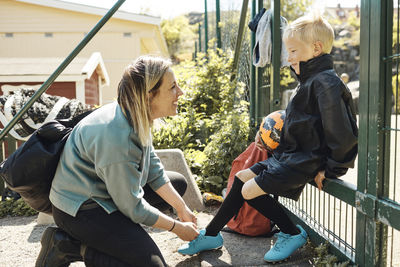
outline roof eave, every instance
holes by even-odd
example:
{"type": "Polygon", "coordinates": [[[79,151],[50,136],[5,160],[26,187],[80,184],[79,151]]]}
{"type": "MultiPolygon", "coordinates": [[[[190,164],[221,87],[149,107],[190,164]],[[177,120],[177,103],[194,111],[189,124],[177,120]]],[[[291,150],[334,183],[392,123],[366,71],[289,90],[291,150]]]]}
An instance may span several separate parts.
{"type": "MultiPolygon", "coordinates": [[[[54,0],[15,0],[21,2],[43,6],[72,11],[96,15],[104,16],[108,10],[108,9],[69,2],[54,0]]],[[[145,15],[143,15],[122,11],[117,11],[113,16],[113,18],[117,18],[130,21],[148,24],[156,25],[160,25],[161,19],[162,18],[145,15]]]]}

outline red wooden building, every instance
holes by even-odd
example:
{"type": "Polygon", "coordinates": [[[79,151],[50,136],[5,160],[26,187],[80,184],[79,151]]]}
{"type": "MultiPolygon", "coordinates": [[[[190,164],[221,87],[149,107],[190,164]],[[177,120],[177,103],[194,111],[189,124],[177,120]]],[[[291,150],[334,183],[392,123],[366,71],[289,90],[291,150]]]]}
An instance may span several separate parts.
{"type": "MultiPolygon", "coordinates": [[[[102,87],[109,85],[109,78],[100,52],[95,52],[88,58],[75,58],[48,89],[46,93],[53,95],[63,96],[70,99],[77,99],[86,104],[93,105],[102,105],[101,101],[102,87]]],[[[31,87],[37,90],[42,85],[63,61],[63,58],[0,58],[0,95],[7,94],[12,91],[21,87],[31,87]]]]}

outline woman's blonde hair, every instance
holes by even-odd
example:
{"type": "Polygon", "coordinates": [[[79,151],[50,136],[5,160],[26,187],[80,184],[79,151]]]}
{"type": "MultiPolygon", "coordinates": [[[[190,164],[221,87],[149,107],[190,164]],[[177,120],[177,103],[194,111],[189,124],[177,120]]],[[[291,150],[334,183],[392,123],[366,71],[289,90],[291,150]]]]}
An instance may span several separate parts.
{"type": "Polygon", "coordinates": [[[122,78],[118,86],[118,103],[130,122],[131,125],[137,133],[143,146],[150,145],[151,141],[150,129],[152,125],[150,104],[151,98],[155,96],[159,91],[163,76],[171,66],[171,61],[159,57],[149,56],[141,56],[134,61],[133,63],[126,67],[122,78]]]}
{"type": "Polygon", "coordinates": [[[334,31],[332,27],[327,20],[322,17],[319,12],[315,12],[301,17],[297,19],[288,25],[285,29],[283,35],[283,39],[286,40],[289,38],[295,38],[307,43],[311,44],[319,40],[322,44],[322,52],[328,54],[331,52],[333,43],[334,35],[334,31]]]}

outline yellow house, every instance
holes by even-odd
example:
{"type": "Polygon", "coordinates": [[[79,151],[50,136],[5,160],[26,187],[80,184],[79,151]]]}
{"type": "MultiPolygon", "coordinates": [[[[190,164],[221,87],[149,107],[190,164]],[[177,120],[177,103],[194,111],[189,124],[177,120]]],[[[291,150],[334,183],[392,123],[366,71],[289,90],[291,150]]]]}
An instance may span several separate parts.
{"type": "MultiPolygon", "coordinates": [[[[0,0],[0,58],[18,57],[23,58],[65,58],[101,18],[109,10],[101,8],[55,0],[0,0]]],[[[102,87],[101,98],[101,105],[113,101],[116,97],[117,86],[125,67],[134,59],[143,54],[150,54],[168,57],[168,50],[160,28],[160,18],[144,15],[140,15],[122,11],[117,11],[83,50],[78,56],[88,58],[95,52],[100,52],[109,76],[110,85],[102,87]]]]}

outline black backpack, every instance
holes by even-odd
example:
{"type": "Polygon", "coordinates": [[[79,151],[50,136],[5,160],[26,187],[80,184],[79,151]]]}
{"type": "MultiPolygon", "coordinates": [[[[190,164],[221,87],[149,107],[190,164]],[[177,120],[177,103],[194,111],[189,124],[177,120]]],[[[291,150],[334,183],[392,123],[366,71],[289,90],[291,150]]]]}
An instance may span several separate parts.
{"type": "Polygon", "coordinates": [[[57,120],[51,121],[43,125],[34,132],[30,138],[5,160],[0,165],[0,176],[5,182],[9,188],[21,195],[25,202],[35,210],[49,214],[52,214],[52,207],[49,196],[52,181],[63,149],[66,141],[75,125],[93,111],[88,111],[71,119],[65,120],[57,120]]]}

